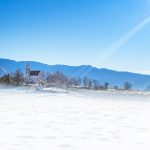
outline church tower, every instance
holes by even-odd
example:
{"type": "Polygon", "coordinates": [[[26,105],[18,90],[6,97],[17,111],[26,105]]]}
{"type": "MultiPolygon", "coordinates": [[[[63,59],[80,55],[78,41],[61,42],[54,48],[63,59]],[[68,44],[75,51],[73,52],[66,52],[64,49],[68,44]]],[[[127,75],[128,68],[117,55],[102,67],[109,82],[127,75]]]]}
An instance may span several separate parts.
{"type": "Polygon", "coordinates": [[[26,66],[26,74],[25,81],[26,79],[26,84],[28,84],[30,77],[30,65],[28,63],[26,66]]]}

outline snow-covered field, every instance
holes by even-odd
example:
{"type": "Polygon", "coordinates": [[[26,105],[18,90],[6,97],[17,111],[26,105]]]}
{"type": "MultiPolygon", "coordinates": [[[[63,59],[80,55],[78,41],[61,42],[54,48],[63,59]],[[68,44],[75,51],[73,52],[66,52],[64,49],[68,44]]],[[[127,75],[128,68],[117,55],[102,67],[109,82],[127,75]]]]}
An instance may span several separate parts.
{"type": "Polygon", "coordinates": [[[142,94],[130,94],[107,92],[109,93],[82,90],[79,92],[75,92],[65,93],[65,91],[50,90],[36,91],[32,90],[0,89],[0,150],[102,150],[111,150],[109,149],[118,150],[149,150],[150,146],[150,96],[142,94]]]}

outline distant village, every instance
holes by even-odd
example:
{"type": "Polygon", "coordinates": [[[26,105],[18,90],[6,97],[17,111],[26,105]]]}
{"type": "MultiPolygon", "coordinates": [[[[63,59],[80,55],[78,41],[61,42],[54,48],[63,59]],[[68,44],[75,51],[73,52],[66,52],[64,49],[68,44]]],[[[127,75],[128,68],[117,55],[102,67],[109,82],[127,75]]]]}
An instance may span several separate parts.
{"type": "Polygon", "coordinates": [[[111,89],[120,90],[130,90],[132,89],[132,85],[128,82],[125,82],[123,88],[118,87],[117,85],[113,87],[110,87],[108,82],[103,83],[105,84],[100,84],[99,81],[91,79],[87,77],[82,78],[78,77],[76,77],[72,78],[65,75],[61,72],[59,70],[53,73],[45,73],[44,71],[38,70],[32,70],[32,69],[28,63],[25,68],[25,74],[22,73],[20,69],[17,70],[13,73],[9,73],[5,71],[5,73],[4,75],[0,77],[0,83],[3,84],[15,86],[36,86],[45,87],[43,86],[49,87],[53,87],[66,88],[68,92],[69,87],[74,88],[80,88],[96,90],[107,90],[111,88],[111,89]]]}

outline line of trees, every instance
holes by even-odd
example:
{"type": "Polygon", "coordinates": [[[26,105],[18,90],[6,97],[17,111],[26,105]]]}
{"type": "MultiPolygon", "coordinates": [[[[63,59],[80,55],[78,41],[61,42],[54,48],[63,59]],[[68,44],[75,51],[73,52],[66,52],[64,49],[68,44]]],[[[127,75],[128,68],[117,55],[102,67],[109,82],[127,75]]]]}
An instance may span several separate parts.
{"type": "MultiPolygon", "coordinates": [[[[62,72],[58,71],[54,73],[49,73],[45,74],[43,71],[42,74],[40,76],[39,84],[43,85],[52,86],[61,87],[65,87],[67,90],[68,92],[69,87],[83,88],[87,89],[100,90],[108,90],[110,87],[108,82],[103,83],[105,84],[99,84],[101,83],[97,80],[94,80],[87,77],[85,77],[81,79],[80,77],[76,78],[70,78],[64,75],[62,72]]],[[[22,72],[19,69],[14,72],[14,73],[3,75],[5,76],[0,77],[0,83],[12,84],[13,85],[18,85],[18,86],[24,83],[25,80],[22,72]]],[[[128,82],[126,82],[125,81],[123,90],[131,90],[132,88],[132,84],[128,82]]],[[[114,86],[113,89],[119,90],[120,88],[118,86],[114,86]]]]}
{"type": "Polygon", "coordinates": [[[23,73],[18,69],[19,70],[17,70],[13,73],[4,75],[1,77],[0,78],[0,83],[12,84],[13,85],[18,85],[18,86],[22,84],[24,81],[23,73]]]}
{"type": "Polygon", "coordinates": [[[46,80],[50,87],[51,86],[62,86],[67,87],[67,89],[70,87],[77,87],[82,88],[80,87],[87,89],[101,90],[99,89],[107,90],[109,87],[109,83],[105,82],[104,85],[100,85],[99,81],[97,80],[93,80],[87,77],[84,77],[82,80],[80,77],[76,78],[70,78],[66,76],[61,72],[58,71],[55,73],[48,74],[46,80]]]}

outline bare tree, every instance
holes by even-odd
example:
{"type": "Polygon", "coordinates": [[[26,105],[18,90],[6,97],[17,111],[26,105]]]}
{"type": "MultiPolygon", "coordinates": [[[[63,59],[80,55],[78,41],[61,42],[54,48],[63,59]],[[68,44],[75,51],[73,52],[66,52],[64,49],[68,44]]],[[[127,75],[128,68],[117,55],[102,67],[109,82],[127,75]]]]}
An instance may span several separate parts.
{"type": "Polygon", "coordinates": [[[125,82],[124,85],[124,90],[131,90],[132,88],[132,84],[128,82],[125,82]]]}
{"type": "Polygon", "coordinates": [[[24,79],[23,80],[23,75],[20,70],[19,68],[18,71],[17,69],[12,78],[12,80],[15,84],[20,85],[20,83],[22,83],[24,79]]]}
{"type": "Polygon", "coordinates": [[[42,72],[40,72],[38,81],[40,86],[41,84],[43,86],[45,82],[45,74],[43,70],[42,72]]]}
{"type": "Polygon", "coordinates": [[[89,78],[88,83],[88,88],[91,89],[93,84],[93,80],[90,80],[89,78]]]}
{"type": "Polygon", "coordinates": [[[83,79],[83,85],[86,89],[88,85],[88,79],[89,78],[85,77],[83,79]]]}
{"type": "Polygon", "coordinates": [[[93,89],[95,90],[99,90],[100,88],[100,84],[98,80],[93,80],[93,89]]]}
{"type": "Polygon", "coordinates": [[[81,86],[82,81],[80,77],[77,79],[78,85],[79,86],[81,86]]]}
{"type": "Polygon", "coordinates": [[[113,89],[118,90],[119,88],[116,84],[113,88],[113,89]]]}
{"type": "Polygon", "coordinates": [[[71,80],[70,80],[67,78],[66,77],[65,83],[67,91],[68,94],[69,88],[72,84],[71,80]]]}
{"type": "Polygon", "coordinates": [[[2,83],[6,83],[9,84],[10,82],[10,75],[8,74],[6,75],[5,75],[0,78],[0,82],[2,83]]]}
{"type": "Polygon", "coordinates": [[[107,90],[108,90],[109,86],[109,84],[110,83],[106,82],[104,84],[104,89],[107,90]]]}

